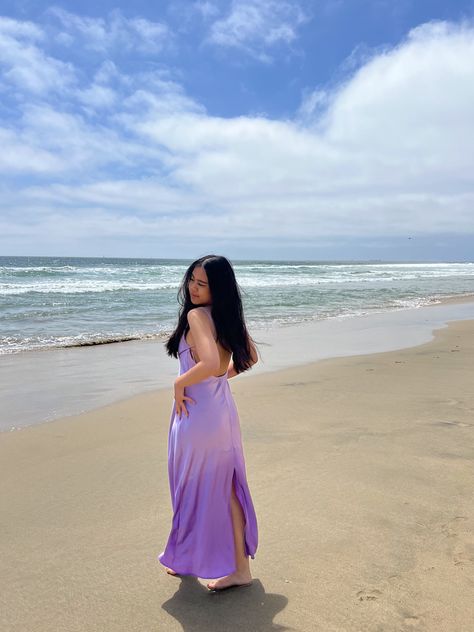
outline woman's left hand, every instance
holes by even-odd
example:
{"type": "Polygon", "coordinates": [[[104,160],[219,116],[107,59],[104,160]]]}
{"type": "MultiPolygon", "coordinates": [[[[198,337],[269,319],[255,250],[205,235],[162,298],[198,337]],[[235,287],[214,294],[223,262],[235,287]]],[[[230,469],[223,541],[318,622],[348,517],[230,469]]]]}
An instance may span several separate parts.
{"type": "Polygon", "coordinates": [[[178,377],[174,383],[174,397],[176,405],[176,412],[180,418],[183,411],[188,418],[189,415],[185,405],[185,400],[188,400],[194,404],[196,402],[190,397],[185,395],[184,392],[185,387],[181,386],[178,377]]]}

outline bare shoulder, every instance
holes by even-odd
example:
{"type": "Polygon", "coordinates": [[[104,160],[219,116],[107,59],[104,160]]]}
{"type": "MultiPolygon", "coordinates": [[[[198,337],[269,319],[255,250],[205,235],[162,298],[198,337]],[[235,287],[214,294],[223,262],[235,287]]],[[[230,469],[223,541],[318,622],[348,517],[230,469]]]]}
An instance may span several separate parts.
{"type": "Polygon", "coordinates": [[[187,312],[187,316],[188,320],[191,318],[195,318],[199,312],[199,308],[198,307],[194,307],[187,312]]]}
{"type": "Polygon", "coordinates": [[[193,319],[198,319],[203,320],[210,317],[212,321],[212,318],[205,308],[201,306],[196,306],[198,307],[194,307],[188,311],[187,315],[188,321],[189,323],[190,318],[193,319]]]}
{"type": "Polygon", "coordinates": [[[193,322],[196,324],[204,324],[204,327],[209,326],[214,338],[216,329],[211,315],[209,311],[203,306],[197,306],[188,311],[187,316],[188,322],[190,326],[193,322]]]}

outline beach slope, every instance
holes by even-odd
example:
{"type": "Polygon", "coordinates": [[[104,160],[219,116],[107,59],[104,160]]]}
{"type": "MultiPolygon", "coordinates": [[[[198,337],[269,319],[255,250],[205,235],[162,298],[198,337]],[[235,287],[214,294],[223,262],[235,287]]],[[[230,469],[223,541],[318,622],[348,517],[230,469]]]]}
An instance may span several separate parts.
{"type": "Polygon", "coordinates": [[[402,632],[412,630],[435,632],[471,632],[474,628],[474,379],[474,321],[458,321],[436,331],[432,342],[397,351],[338,358],[229,381],[240,415],[248,480],[259,522],[259,547],[251,566],[255,580],[251,587],[217,594],[207,592],[204,579],[169,577],[156,558],[164,547],[172,520],[167,474],[167,439],[172,400],[172,388],[145,394],[80,415],[0,435],[1,491],[1,630],[21,632],[245,631],[293,630],[313,632],[402,632]]]}

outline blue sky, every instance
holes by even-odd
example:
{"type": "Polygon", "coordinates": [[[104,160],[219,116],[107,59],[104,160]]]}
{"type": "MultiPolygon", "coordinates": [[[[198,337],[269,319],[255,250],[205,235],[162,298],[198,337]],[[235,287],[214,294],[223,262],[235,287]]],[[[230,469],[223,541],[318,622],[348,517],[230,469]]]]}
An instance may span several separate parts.
{"type": "Polygon", "coordinates": [[[58,4],[4,0],[0,22],[0,140],[2,144],[0,195],[0,254],[21,255],[129,256],[193,258],[211,251],[235,258],[472,260],[474,249],[474,38],[474,2],[327,0],[320,1],[260,0],[113,3],[65,2],[58,4]]]}

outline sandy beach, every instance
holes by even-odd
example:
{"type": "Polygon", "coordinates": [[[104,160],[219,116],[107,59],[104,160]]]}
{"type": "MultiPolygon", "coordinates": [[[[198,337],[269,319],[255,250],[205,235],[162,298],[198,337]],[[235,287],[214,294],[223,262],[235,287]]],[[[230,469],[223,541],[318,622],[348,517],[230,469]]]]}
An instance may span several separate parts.
{"type": "Polygon", "coordinates": [[[326,359],[296,367],[229,380],[240,416],[248,480],[259,522],[259,547],[251,566],[254,578],[252,587],[216,594],[208,592],[202,579],[169,577],[155,557],[163,550],[172,520],[167,474],[167,437],[172,400],[171,388],[153,391],[79,415],[0,435],[2,586],[0,628],[6,632],[260,631],[283,630],[334,632],[472,632],[474,628],[474,450],[474,321],[466,319],[436,330],[432,342],[396,351],[326,359]]]}

